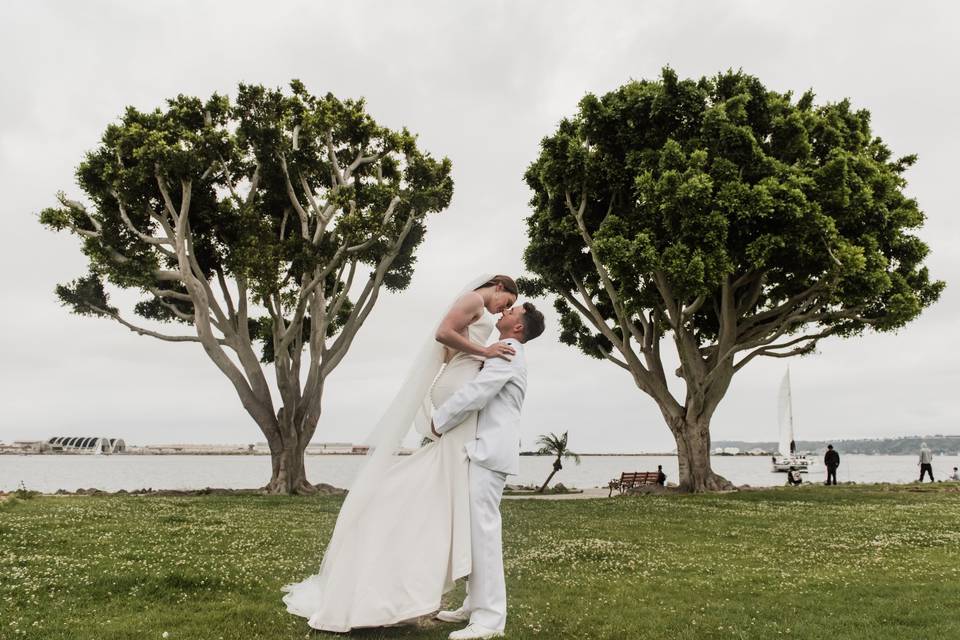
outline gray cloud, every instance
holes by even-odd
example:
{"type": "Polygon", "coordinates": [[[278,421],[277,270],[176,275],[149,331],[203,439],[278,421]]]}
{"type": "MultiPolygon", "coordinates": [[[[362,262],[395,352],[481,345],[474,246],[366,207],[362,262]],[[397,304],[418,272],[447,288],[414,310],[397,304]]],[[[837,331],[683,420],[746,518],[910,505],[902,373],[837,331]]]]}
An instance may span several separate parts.
{"type": "MultiPolygon", "coordinates": [[[[385,405],[415,348],[462,283],[484,270],[521,274],[528,192],[521,179],[540,142],[587,92],[605,92],[632,78],[652,77],[667,63],[685,77],[741,67],[779,90],[815,88],[821,101],[847,97],[872,111],[875,130],[900,154],[918,153],[921,161],[909,172],[910,190],[930,217],[921,235],[933,248],[929,264],[935,276],[954,283],[960,275],[960,229],[954,211],[954,161],[959,47],[952,31],[959,10],[947,3],[807,2],[654,3],[490,2],[217,3],[19,2],[0,6],[0,176],[6,241],[0,256],[3,285],[0,439],[43,437],[57,433],[103,433],[133,442],[250,442],[262,439],[228,384],[196,345],[158,344],[100,320],[70,316],[53,300],[52,287],[83,272],[85,263],[73,240],[44,231],[34,218],[60,188],[77,195],[72,170],[127,103],[146,110],[177,94],[232,93],[238,81],[280,85],[300,77],[313,92],[367,98],[370,111],[383,124],[417,131],[423,148],[453,159],[456,193],[451,208],[431,220],[412,286],[402,295],[384,295],[344,363],[329,380],[317,440],[360,440],[385,405]]],[[[952,285],[939,304],[899,334],[824,343],[819,354],[791,362],[801,437],[825,438],[956,432],[959,414],[950,398],[960,379],[947,339],[960,306],[952,285]]],[[[578,450],[665,450],[674,446],[655,406],[621,371],[557,343],[554,316],[548,313],[549,331],[529,348],[531,380],[523,434],[528,442],[542,432],[568,430],[578,450]]],[[[772,439],[775,431],[775,396],[785,361],[756,362],[739,374],[714,421],[714,438],[772,439]]]]}

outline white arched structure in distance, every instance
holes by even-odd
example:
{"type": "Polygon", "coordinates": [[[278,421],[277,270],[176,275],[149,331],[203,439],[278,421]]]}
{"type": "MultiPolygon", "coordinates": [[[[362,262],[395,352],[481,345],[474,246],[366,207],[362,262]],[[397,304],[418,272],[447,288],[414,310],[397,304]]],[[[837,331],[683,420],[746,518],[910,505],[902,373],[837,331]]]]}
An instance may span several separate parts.
{"type": "Polygon", "coordinates": [[[87,436],[57,436],[49,438],[48,442],[54,450],[71,451],[94,454],[104,454],[121,453],[127,451],[124,439],[87,436]]]}

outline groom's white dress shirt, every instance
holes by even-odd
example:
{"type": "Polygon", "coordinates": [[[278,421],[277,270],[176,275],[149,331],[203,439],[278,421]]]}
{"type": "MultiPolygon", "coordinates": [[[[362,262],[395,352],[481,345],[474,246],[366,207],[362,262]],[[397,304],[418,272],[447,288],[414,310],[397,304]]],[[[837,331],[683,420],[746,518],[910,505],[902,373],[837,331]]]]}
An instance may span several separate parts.
{"type": "Polygon", "coordinates": [[[476,437],[465,445],[466,452],[472,462],[490,470],[515,476],[519,471],[519,456],[520,440],[519,421],[527,384],[527,370],[523,344],[518,340],[511,338],[503,341],[517,350],[510,361],[495,357],[485,360],[483,368],[473,380],[465,385],[440,406],[433,414],[434,428],[440,434],[460,424],[471,411],[479,411],[476,437]]]}

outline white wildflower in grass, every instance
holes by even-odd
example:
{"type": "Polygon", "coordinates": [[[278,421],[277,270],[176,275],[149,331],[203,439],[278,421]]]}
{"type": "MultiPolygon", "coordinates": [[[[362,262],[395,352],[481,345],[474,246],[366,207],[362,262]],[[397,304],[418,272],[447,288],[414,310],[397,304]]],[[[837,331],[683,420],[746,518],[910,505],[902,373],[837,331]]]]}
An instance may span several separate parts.
{"type": "MultiPolygon", "coordinates": [[[[503,504],[505,570],[508,578],[508,637],[611,639],[642,637],[697,638],[766,638],[779,635],[803,638],[960,637],[960,619],[953,613],[960,555],[960,494],[938,491],[918,492],[862,486],[791,491],[776,489],[719,495],[633,497],[567,501],[510,501],[503,504]]],[[[171,498],[126,496],[40,497],[0,505],[0,638],[142,639],[151,637],[220,640],[227,638],[289,639],[337,637],[310,632],[303,619],[285,613],[278,588],[316,571],[342,499],[333,497],[298,498],[245,495],[171,498]]],[[[361,639],[406,638],[441,640],[452,628],[439,624],[356,633],[361,639]]],[[[455,608],[464,595],[462,584],[444,598],[444,607],[455,608]]]]}

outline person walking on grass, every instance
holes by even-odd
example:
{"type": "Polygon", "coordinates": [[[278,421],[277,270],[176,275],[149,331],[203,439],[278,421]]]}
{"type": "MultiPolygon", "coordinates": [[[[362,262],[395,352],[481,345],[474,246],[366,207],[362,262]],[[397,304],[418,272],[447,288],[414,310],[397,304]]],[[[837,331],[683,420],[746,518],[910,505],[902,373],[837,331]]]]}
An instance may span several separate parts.
{"type": "Polygon", "coordinates": [[[919,458],[920,472],[920,477],[919,482],[923,483],[924,475],[929,473],[930,481],[934,482],[932,471],[932,452],[929,448],[926,442],[922,442],[919,458]]]}
{"type": "Polygon", "coordinates": [[[826,485],[837,485],[836,474],[836,470],[840,463],[840,458],[838,452],[834,449],[832,444],[829,444],[824,459],[824,463],[827,469],[827,476],[826,485]]]}

